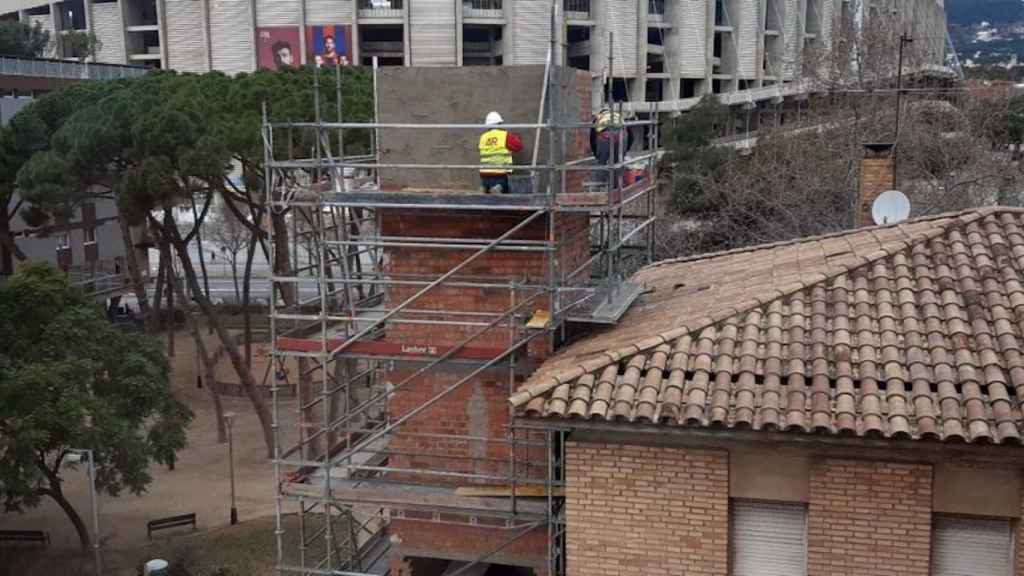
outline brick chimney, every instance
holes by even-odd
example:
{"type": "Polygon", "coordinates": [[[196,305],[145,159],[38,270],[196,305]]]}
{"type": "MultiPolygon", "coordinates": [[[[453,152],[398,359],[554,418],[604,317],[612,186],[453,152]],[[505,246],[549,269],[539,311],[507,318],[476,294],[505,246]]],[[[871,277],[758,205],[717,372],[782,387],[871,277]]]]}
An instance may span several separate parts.
{"type": "Polygon", "coordinates": [[[873,143],[865,145],[864,154],[861,165],[856,216],[856,226],[861,227],[874,225],[872,217],[872,204],[885,191],[894,189],[894,159],[893,155],[894,143],[873,143]]]}

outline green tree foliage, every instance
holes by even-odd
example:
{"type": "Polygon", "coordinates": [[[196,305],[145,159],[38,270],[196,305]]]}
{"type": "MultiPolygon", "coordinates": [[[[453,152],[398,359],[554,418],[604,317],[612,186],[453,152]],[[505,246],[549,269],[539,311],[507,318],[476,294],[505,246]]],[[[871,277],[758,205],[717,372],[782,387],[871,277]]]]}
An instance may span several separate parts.
{"type": "Polygon", "coordinates": [[[719,173],[724,167],[729,150],[712,147],[712,142],[728,119],[728,109],[713,95],[707,95],[689,112],[673,121],[666,132],[663,140],[667,153],[664,163],[672,168],[674,187],[670,204],[674,211],[681,214],[705,213],[716,209],[718,202],[708,187],[702,185],[702,181],[719,173]]]}
{"type": "Polygon", "coordinates": [[[1005,143],[1019,146],[1024,145],[1024,96],[1016,96],[1011,99],[1007,108],[1003,113],[1000,124],[1001,128],[1000,133],[1005,139],[1005,143]]]}
{"type": "MultiPolygon", "coordinates": [[[[221,326],[211,302],[205,297],[186,247],[207,214],[204,208],[191,232],[180,234],[173,208],[193,202],[207,208],[218,194],[253,236],[249,253],[266,240],[259,226],[265,207],[261,123],[265,112],[270,121],[313,121],[318,103],[325,121],[336,118],[336,75],[306,68],[281,71],[262,71],[230,77],[217,72],[201,75],[154,72],[140,78],[46,96],[28,107],[15,126],[15,135],[41,146],[20,169],[16,183],[21,193],[41,217],[57,215],[99,195],[114,199],[127,222],[144,225],[181,260],[184,279],[195,300],[227,350],[227,354],[251,400],[262,423],[269,453],[272,442],[269,411],[233,338],[221,326]],[[243,186],[228,178],[233,166],[241,166],[243,186]],[[319,103],[311,88],[319,81],[319,103]]],[[[345,68],[340,71],[345,88],[344,117],[351,120],[368,120],[372,111],[372,80],[368,69],[345,68]]],[[[317,145],[312,131],[295,131],[291,140],[282,137],[274,143],[280,157],[297,150],[305,154],[317,145]]],[[[369,133],[346,136],[345,154],[368,151],[369,133]]],[[[286,230],[283,211],[270,215],[276,230],[286,230]]],[[[277,260],[282,270],[289,270],[286,249],[277,260]]],[[[336,135],[318,144],[337,150],[336,135]]]]}
{"type": "Polygon", "coordinates": [[[85,62],[88,58],[96,56],[98,52],[102,49],[103,44],[93,31],[70,30],[63,33],[60,40],[63,52],[65,56],[77,59],[80,62],[85,62]]]}
{"type": "Polygon", "coordinates": [[[37,58],[43,56],[50,43],[50,35],[37,23],[33,26],[26,23],[15,21],[0,21],[0,55],[30,58],[37,58]]]}
{"type": "Polygon", "coordinates": [[[148,337],[123,332],[108,322],[100,309],[83,294],[69,286],[62,274],[44,264],[29,264],[0,287],[0,384],[0,497],[7,512],[37,506],[45,496],[54,499],[73,522],[83,546],[89,546],[89,535],[81,518],[65,497],[62,487],[69,448],[92,448],[97,463],[96,488],[114,497],[125,491],[137,494],[144,492],[151,481],[150,464],[174,465],[176,453],[186,445],[185,430],[193,415],[171,395],[168,378],[169,368],[158,342],[148,337]]]}

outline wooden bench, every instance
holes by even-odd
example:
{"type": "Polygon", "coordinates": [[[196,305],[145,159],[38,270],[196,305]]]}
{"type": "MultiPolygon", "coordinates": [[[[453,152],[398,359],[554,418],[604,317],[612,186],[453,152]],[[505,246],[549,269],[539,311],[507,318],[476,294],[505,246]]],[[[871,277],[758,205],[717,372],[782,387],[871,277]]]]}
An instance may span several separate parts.
{"type": "Polygon", "coordinates": [[[154,531],[182,526],[191,525],[194,531],[196,528],[196,513],[192,513],[176,516],[168,517],[150,521],[147,524],[147,534],[149,539],[152,539],[152,534],[154,531]]]}
{"type": "Polygon", "coordinates": [[[0,530],[0,541],[5,542],[37,542],[46,545],[50,544],[50,537],[48,532],[37,530],[0,530]]]}

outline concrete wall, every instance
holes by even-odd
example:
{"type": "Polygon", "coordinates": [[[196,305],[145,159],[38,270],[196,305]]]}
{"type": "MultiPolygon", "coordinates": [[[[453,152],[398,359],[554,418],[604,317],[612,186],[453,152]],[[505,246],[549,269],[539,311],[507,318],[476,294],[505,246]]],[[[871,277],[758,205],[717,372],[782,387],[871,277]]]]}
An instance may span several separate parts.
{"type": "Polygon", "coordinates": [[[31,102],[31,98],[0,97],[0,125],[6,125],[14,115],[31,102]]]}
{"type": "MultiPolygon", "coordinates": [[[[380,121],[387,123],[439,123],[482,124],[487,113],[493,110],[500,112],[506,123],[537,123],[544,78],[544,66],[432,68],[382,68],[378,79],[380,121]]],[[[380,145],[384,161],[393,163],[440,164],[479,164],[478,139],[483,129],[428,130],[424,129],[387,129],[381,131],[380,145]]],[[[478,169],[396,170],[383,171],[384,187],[389,188],[423,188],[433,190],[477,191],[479,184],[478,169]]],[[[558,88],[548,103],[555,101],[555,118],[567,118],[577,122],[589,120],[589,79],[584,72],[566,68],[554,68],[551,75],[558,88]]],[[[516,155],[516,164],[529,164],[532,155],[535,130],[517,130],[524,141],[524,151],[516,155]]],[[[539,158],[541,164],[547,160],[547,135],[543,134],[539,158]]],[[[578,137],[566,147],[580,153],[578,137]]]]}

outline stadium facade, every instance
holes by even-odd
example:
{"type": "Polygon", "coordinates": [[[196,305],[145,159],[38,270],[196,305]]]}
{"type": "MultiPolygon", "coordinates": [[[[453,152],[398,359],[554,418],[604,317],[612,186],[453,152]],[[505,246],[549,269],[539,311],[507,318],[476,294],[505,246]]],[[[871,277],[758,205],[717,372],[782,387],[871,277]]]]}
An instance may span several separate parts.
{"type": "MultiPolygon", "coordinates": [[[[0,17],[36,22],[59,38],[64,30],[92,30],[103,44],[96,58],[99,62],[146,65],[192,72],[215,70],[232,73],[316,62],[371,64],[375,56],[381,65],[444,66],[543,64],[552,45],[555,62],[593,72],[595,102],[605,91],[610,70],[615,99],[646,108],[646,102],[661,102],[664,109],[686,109],[706,93],[720,94],[724,103],[741,104],[801,94],[807,90],[801,58],[809,49],[830,47],[839,28],[870,26],[873,19],[893,18],[917,40],[915,47],[934,65],[942,66],[947,32],[943,0],[577,0],[401,0],[75,0],[46,4],[35,0],[0,0],[0,17]]],[[[69,57],[57,42],[52,56],[69,57]]]]}

